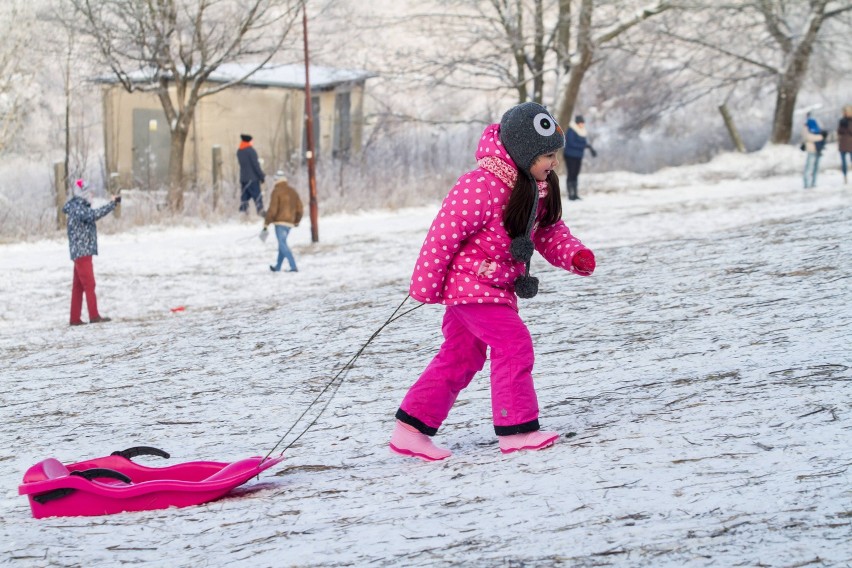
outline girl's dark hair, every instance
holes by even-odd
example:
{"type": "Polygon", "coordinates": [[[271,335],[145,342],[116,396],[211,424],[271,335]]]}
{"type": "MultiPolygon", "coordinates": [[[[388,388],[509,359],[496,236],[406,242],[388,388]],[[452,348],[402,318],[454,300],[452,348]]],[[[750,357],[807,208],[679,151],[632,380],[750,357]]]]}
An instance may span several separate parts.
{"type": "MultiPolygon", "coordinates": [[[[519,171],[519,173],[503,215],[504,226],[511,239],[525,234],[531,210],[534,205],[538,189],[533,179],[519,171]]],[[[545,213],[540,222],[541,227],[549,226],[561,219],[562,211],[559,179],[556,173],[552,171],[548,174],[547,180],[549,191],[543,202],[545,213]]]]}

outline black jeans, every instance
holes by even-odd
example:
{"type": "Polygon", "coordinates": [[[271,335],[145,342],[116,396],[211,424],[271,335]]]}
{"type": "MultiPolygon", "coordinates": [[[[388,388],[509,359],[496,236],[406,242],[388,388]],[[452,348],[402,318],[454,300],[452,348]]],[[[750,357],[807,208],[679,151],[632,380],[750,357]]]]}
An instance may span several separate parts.
{"type": "Polygon", "coordinates": [[[247,183],[243,187],[241,195],[239,211],[243,212],[247,211],[249,199],[253,199],[255,202],[257,213],[264,211],[262,194],[260,187],[259,181],[255,180],[247,183]]]}
{"type": "Polygon", "coordinates": [[[582,158],[580,158],[565,156],[565,160],[567,172],[567,180],[570,181],[576,182],[578,178],[581,168],[582,158]]]}

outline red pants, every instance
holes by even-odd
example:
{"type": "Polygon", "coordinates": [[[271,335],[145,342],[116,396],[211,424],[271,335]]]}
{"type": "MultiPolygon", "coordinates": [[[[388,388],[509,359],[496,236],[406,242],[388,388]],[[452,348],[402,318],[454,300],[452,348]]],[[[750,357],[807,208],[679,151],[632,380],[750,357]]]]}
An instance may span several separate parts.
{"type": "Polygon", "coordinates": [[[72,293],[71,303],[70,322],[72,324],[81,323],[81,317],[83,296],[85,292],[86,301],[89,317],[89,321],[99,318],[95,290],[96,284],[93,269],[92,260],[92,256],[85,256],[74,259],[74,267],[72,293]]]}

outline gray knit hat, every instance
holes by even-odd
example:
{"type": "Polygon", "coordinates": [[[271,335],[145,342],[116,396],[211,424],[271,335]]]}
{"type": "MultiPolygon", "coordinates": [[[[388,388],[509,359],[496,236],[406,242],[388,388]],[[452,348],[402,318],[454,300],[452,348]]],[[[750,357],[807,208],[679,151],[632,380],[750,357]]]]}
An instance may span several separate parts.
{"type": "Polygon", "coordinates": [[[72,196],[80,197],[91,201],[92,194],[92,190],[91,186],[89,182],[81,178],[76,180],[72,186],[72,196]]]}
{"type": "Polygon", "coordinates": [[[542,105],[532,102],[526,102],[513,107],[504,113],[500,123],[500,138],[502,143],[520,171],[530,176],[529,171],[536,158],[541,155],[561,150],[564,145],[564,133],[550,113],[542,105]]]}
{"type": "Polygon", "coordinates": [[[503,115],[500,125],[500,140],[519,170],[531,180],[531,186],[535,194],[525,233],[513,239],[510,248],[513,258],[526,263],[525,274],[518,277],[515,282],[515,291],[520,298],[533,298],[538,292],[538,279],[529,275],[530,262],[534,249],[531,234],[538,208],[538,187],[529,169],[539,156],[561,150],[565,140],[563,130],[549,112],[539,104],[527,101],[510,109],[503,115]]]}

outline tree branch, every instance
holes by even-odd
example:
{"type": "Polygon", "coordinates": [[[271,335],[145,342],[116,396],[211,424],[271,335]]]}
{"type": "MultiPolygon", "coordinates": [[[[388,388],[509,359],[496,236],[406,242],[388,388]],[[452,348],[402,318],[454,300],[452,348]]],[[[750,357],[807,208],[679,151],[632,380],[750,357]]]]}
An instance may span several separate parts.
{"type": "Polygon", "coordinates": [[[662,34],[680,41],[697,45],[720,53],[735,59],[761,68],[775,75],[780,75],[782,71],[772,66],[748,57],[735,53],[731,51],[696,38],[691,38],[679,35],[669,31],[666,31],[662,34]]]}
{"type": "Polygon", "coordinates": [[[793,50],[791,38],[781,30],[781,24],[779,18],[775,13],[772,4],[767,0],[759,0],[758,5],[758,11],[763,15],[766,25],[768,31],[780,46],[784,53],[789,53],[793,50]]]}
{"type": "Polygon", "coordinates": [[[631,19],[621,23],[611,30],[600,35],[594,41],[595,45],[600,45],[609,41],[620,35],[629,29],[652,17],[668,10],[673,7],[668,1],[660,1],[657,5],[643,9],[642,11],[631,19]]]}
{"type": "Polygon", "coordinates": [[[829,11],[825,13],[824,18],[827,19],[835,17],[843,13],[847,12],[852,11],[852,4],[845,7],[839,8],[829,11]]]}

